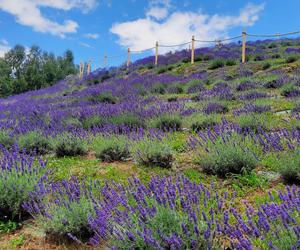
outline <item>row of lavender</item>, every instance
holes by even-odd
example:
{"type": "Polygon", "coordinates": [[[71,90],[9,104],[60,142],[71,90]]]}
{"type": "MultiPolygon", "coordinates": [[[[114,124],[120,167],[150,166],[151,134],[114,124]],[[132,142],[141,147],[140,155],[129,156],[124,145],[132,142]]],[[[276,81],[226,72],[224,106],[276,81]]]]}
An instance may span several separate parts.
{"type": "Polygon", "coordinates": [[[84,242],[93,245],[105,245],[113,249],[222,249],[229,247],[236,249],[299,249],[300,226],[299,222],[300,190],[297,186],[288,187],[284,190],[272,190],[260,204],[250,203],[245,200],[241,202],[234,193],[220,188],[214,182],[209,186],[193,182],[181,175],[173,177],[154,177],[147,183],[143,183],[136,177],[130,178],[127,183],[122,185],[117,183],[84,180],[80,182],[76,177],[56,182],[52,181],[46,168],[46,163],[23,154],[16,148],[10,152],[2,148],[1,153],[0,210],[1,214],[13,218],[25,219],[30,214],[49,236],[54,236],[62,239],[68,237],[76,241],[84,242]]]}
{"type": "MultiPolygon", "coordinates": [[[[95,133],[120,131],[120,127],[128,131],[138,128],[144,128],[148,120],[167,114],[175,114],[184,118],[198,112],[204,114],[229,112],[236,115],[259,109],[263,112],[272,111],[273,107],[267,105],[258,107],[252,104],[259,99],[281,98],[275,90],[279,89],[283,97],[293,104],[292,98],[297,98],[300,94],[300,81],[296,75],[290,76],[278,71],[269,74],[273,79],[267,81],[251,80],[246,80],[239,84],[235,84],[227,79],[224,71],[218,77],[220,82],[212,86],[204,84],[211,75],[204,71],[185,76],[177,76],[165,73],[160,75],[149,73],[142,75],[133,73],[127,79],[121,78],[112,79],[90,87],[83,86],[82,90],[77,89],[72,91],[73,85],[62,83],[52,88],[34,93],[28,93],[1,101],[0,128],[8,131],[12,136],[26,133],[33,130],[38,130],[47,135],[54,135],[67,131],[72,131],[84,135],[88,131],[95,133]],[[128,115],[134,116],[141,124],[132,124],[128,121],[121,119],[128,115]],[[184,98],[164,98],[162,94],[177,94],[183,93],[184,98]],[[229,111],[226,102],[235,101],[237,107],[229,111]],[[101,121],[86,126],[85,123],[96,118],[101,116],[101,121]]],[[[245,69],[241,67],[241,71],[236,78],[244,77],[245,69]]],[[[297,114],[297,101],[294,109],[297,114]]]]}

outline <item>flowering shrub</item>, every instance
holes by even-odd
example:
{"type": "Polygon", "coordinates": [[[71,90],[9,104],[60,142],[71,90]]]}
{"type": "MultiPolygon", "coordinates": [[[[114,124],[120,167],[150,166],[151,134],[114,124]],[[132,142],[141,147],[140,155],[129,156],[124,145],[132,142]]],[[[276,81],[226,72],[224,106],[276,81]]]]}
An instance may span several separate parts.
{"type": "Polygon", "coordinates": [[[55,152],[58,157],[69,156],[84,155],[86,154],[88,150],[87,143],[85,140],[78,137],[74,135],[68,133],[64,133],[57,138],[55,142],[54,148],[55,152]]]}
{"type": "Polygon", "coordinates": [[[27,133],[20,136],[18,140],[18,142],[20,149],[25,149],[26,153],[31,154],[45,154],[49,152],[52,148],[51,142],[42,133],[34,131],[32,131],[27,133]]]}
{"type": "Polygon", "coordinates": [[[164,131],[176,131],[180,130],[182,126],[182,122],[180,117],[175,115],[164,115],[159,117],[158,117],[155,122],[155,127],[164,131]]]}
{"type": "Polygon", "coordinates": [[[135,161],[141,165],[147,166],[150,167],[155,167],[157,166],[165,168],[170,168],[172,167],[172,163],[174,159],[173,153],[170,147],[162,141],[153,139],[154,140],[144,140],[139,142],[135,145],[133,150],[134,152],[134,157],[135,161]]]}
{"type": "Polygon", "coordinates": [[[269,198],[265,203],[260,205],[257,209],[253,208],[250,204],[246,203],[246,216],[238,212],[236,208],[231,208],[230,211],[224,213],[223,224],[219,229],[221,233],[226,235],[230,238],[231,244],[234,249],[261,249],[265,250],[272,249],[299,249],[299,238],[300,234],[299,227],[299,188],[295,186],[291,187],[287,186],[285,191],[269,192],[269,198]]]}
{"type": "Polygon", "coordinates": [[[280,172],[285,181],[291,183],[296,182],[300,182],[300,150],[298,149],[293,152],[288,156],[285,157],[280,160],[280,172]]]}
{"type": "Polygon", "coordinates": [[[14,141],[12,137],[5,131],[0,131],[0,145],[1,145],[6,148],[8,149],[11,148],[14,143],[14,141]]]}
{"type": "Polygon", "coordinates": [[[210,141],[207,144],[206,153],[200,154],[199,159],[199,163],[205,172],[223,177],[230,173],[241,174],[244,172],[248,172],[255,168],[257,163],[257,160],[254,153],[248,148],[246,143],[242,137],[236,134],[228,135],[228,136],[217,139],[214,142],[210,141]]]}
{"type": "MultiPolygon", "coordinates": [[[[27,214],[22,208],[23,202],[27,202],[30,197],[29,193],[33,191],[35,187],[40,181],[46,177],[45,162],[38,160],[23,153],[18,152],[20,151],[17,147],[13,147],[11,152],[7,150],[1,146],[0,151],[1,156],[0,161],[0,220],[17,220],[26,218],[27,214]]],[[[33,195],[31,198],[36,198],[33,195]]]]}
{"type": "Polygon", "coordinates": [[[227,107],[219,103],[209,103],[203,110],[203,112],[207,114],[218,113],[225,113],[229,111],[227,107]]]}
{"type": "Polygon", "coordinates": [[[101,93],[97,95],[90,95],[92,96],[88,97],[88,100],[93,102],[96,103],[104,103],[115,104],[117,102],[117,98],[110,92],[105,92],[101,93]]]}
{"type": "Polygon", "coordinates": [[[112,137],[101,137],[96,138],[94,149],[96,153],[96,157],[102,160],[103,161],[109,162],[116,161],[124,161],[130,157],[130,154],[127,143],[126,138],[122,137],[116,137],[110,136],[112,137]]]}
{"type": "Polygon", "coordinates": [[[84,129],[88,130],[94,128],[100,127],[104,124],[104,120],[100,116],[94,115],[95,116],[88,117],[83,120],[82,124],[84,129]]]}
{"type": "Polygon", "coordinates": [[[196,132],[199,132],[201,130],[210,129],[214,127],[216,125],[221,121],[220,117],[219,117],[215,115],[208,115],[210,116],[206,116],[199,118],[192,122],[191,127],[192,130],[196,132]]]}
{"type": "Polygon", "coordinates": [[[90,220],[90,224],[94,231],[95,235],[90,242],[95,245],[99,244],[108,234],[104,232],[110,231],[113,246],[117,249],[174,249],[178,250],[183,249],[210,249],[219,245],[215,238],[218,218],[222,215],[227,194],[222,195],[210,190],[203,185],[194,183],[182,176],[174,177],[163,178],[154,176],[148,184],[141,183],[139,179],[135,178],[129,180],[129,186],[110,189],[110,200],[105,202],[108,208],[103,211],[103,206],[96,208],[97,217],[90,220]],[[109,219],[105,224],[105,218],[109,219]]]}
{"type": "Polygon", "coordinates": [[[95,188],[95,184],[88,184],[80,183],[74,176],[68,181],[64,180],[57,182],[50,182],[46,180],[40,183],[30,195],[36,198],[24,203],[23,208],[32,215],[49,236],[64,238],[67,236],[76,240],[87,241],[92,235],[91,229],[88,225],[88,218],[95,215],[94,210],[94,205],[92,197],[92,193],[95,188]]]}

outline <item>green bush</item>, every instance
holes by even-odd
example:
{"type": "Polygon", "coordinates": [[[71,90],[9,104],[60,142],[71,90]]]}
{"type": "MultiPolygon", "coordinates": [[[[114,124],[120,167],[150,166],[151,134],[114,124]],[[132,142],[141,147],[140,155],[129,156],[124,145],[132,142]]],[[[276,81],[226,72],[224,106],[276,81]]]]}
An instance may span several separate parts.
{"type": "Polygon", "coordinates": [[[225,65],[228,66],[232,66],[236,65],[236,61],[232,59],[228,59],[225,61],[225,65]]]}
{"type": "Polygon", "coordinates": [[[291,56],[287,58],[286,59],[286,63],[292,63],[298,60],[297,59],[295,56],[291,56]]]}
{"type": "Polygon", "coordinates": [[[110,136],[112,137],[105,137],[97,138],[94,144],[94,150],[96,154],[96,157],[106,162],[120,161],[124,161],[128,159],[130,157],[130,153],[128,147],[127,142],[125,137],[114,137],[110,136]]]}
{"type": "Polygon", "coordinates": [[[69,126],[73,127],[78,128],[82,127],[82,124],[79,119],[74,117],[69,117],[71,118],[63,119],[62,122],[65,127],[69,127],[69,126]]]}
{"type": "Polygon", "coordinates": [[[105,92],[101,93],[97,95],[93,95],[89,97],[88,96],[88,100],[93,102],[96,103],[104,103],[115,104],[117,102],[117,98],[114,96],[113,96],[111,92],[105,92]]]}
{"type": "Polygon", "coordinates": [[[215,69],[224,67],[225,64],[223,59],[217,59],[213,60],[208,69],[213,70],[215,69]]]}
{"type": "Polygon", "coordinates": [[[93,116],[85,118],[82,123],[83,127],[83,128],[87,130],[92,128],[95,127],[100,127],[104,124],[104,120],[99,116],[97,115],[93,115],[93,116]]]}
{"type": "Polygon", "coordinates": [[[220,122],[220,117],[215,115],[209,115],[207,116],[203,116],[199,119],[194,119],[196,120],[191,123],[191,129],[196,132],[198,132],[202,130],[214,128],[213,127],[216,125],[220,122]]]}
{"type": "Polygon", "coordinates": [[[45,163],[40,160],[40,162],[27,155],[17,152],[20,150],[17,148],[13,148],[11,153],[5,149],[1,149],[0,174],[0,221],[5,221],[12,220],[17,221],[22,220],[28,218],[28,214],[26,213],[22,207],[23,203],[29,200],[30,194],[38,184],[41,179],[46,174],[45,163]]]}
{"type": "Polygon", "coordinates": [[[151,93],[156,94],[165,94],[166,92],[166,85],[165,85],[161,83],[158,83],[154,84],[151,88],[151,93]]]}
{"type": "Polygon", "coordinates": [[[5,148],[10,149],[14,143],[14,139],[6,132],[8,131],[0,131],[0,145],[4,146],[5,148]]]}
{"type": "Polygon", "coordinates": [[[236,174],[240,174],[244,173],[249,172],[255,168],[257,163],[257,160],[254,154],[247,146],[243,138],[236,134],[227,137],[224,142],[222,138],[218,138],[214,143],[210,142],[207,144],[208,153],[203,153],[200,155],[199,162],[200,165],[206,173],[217,175],[223,177],[230,173],[236,174]]]}
{"type": "Polygon", "coordinates": [[[170,102],[175,102],[179,99],[178,98],[177,96],[170,96],[172,97],[168,97],[167,101],[170,102]]]}
{"type": "Polygon", "coordinates": [[[168,131],[172,130],[173,131],[177,131],[181,130],[182,127],[182,123],[181,118],[177,115],[163,115],[159,117],[158,117],[155,122],[155,127],[164,131],[168,131]]]}
{"type": "Polygon", "coordinates": [[[68,156],[72,156],[83,155],[87,154],[88,150],[87,144],[85,140],[78,137],[74,135],[68,133],[64,133],[57,138],[56,139],[54,147],[55,152],[58,157],[68,156]]]}
{"type": "Polygon", "coordinates": [[[45,154],[50,152],[52,148],[52,145],[48,138],[44,136],[41,132],[33,131],[32,131],[20,136],[18,140],[18,144],[21,150],[25,149],[26,153],[31,154],[41,154],[39,155],[45,154]]]}
{"type": "Polygon", "coordinates": [[[284,85],[281,92],[281,95],[286,97],[290,96],[290,95],[298,90],[299,89],[295,86],[291,84],[287,84],[289,85],[284,85]]]}
{"type": "Polygon", "coordinates": [[[280,160],[280,167],[279,171],[285,181],[289,183],[300,183],[300,151],[299,149],[297,150],[287,157],[285,157],[280,160]]]}
{"type": "Polygon", "coordinates": [[[265,70],[269,69],[271,66],[271,64],[267,62],[262,65],[262,69],[265,70]]]}
{"type": "Polygon", "coordinates": [[[109,118],[108,121],[112,124],[120,126],[123,125],[129,127],[130,129],[141,128],[145,127],[145,124],[143,120],[136,115],[131,113],[124,114],[120,114],[120,115],[109,118]]]}
{"type": "Polygon", "coordinates": [[[243,114],[236,118],[238,125],[241,127],[242,131],[246,132],[248,130],[252,130],[253,132],[257,132],[261,129],[263,130],[267,130],[267,128],[266,124],[264,120],[264,116],[252,114],[243,114]]]}
{"type": "Polygon", "coordinates": [[[29,213],[34,217],[37,223],[45,232],[49,238],[57,241],[69,239],[67,237],[75,238],[82,242],[86,242],[92,235],[92,231],[88,223],[89,217],[95,216],[94,204],[91,196],[95,191],[100,192],[95,186],[95,184],[89,183],[80,183],[74,176],[69,180],[63,180],[58,182],[54,182],[49,187],[45,187],[48,183],[43,183],[36,188],[34,193],[40,196],[39,197],[38,201],[31,200],[24,206],[29,213]]]}
{"type": "Polygon", "coordinates": [[[170,147],[162,141],[156,140],[152,139],[154,140],[149,140],[141,141],[135,145],[133,150],[134,152],[134,158],[137,163],[148,167],[157,167],[157,166],[165,168],[170,168],[172,167],[173,159],[174,161],[173,153],[170,147]]]}
{"type": "Polygon", "coordinates": [[[158,67],[157,74],[161,74],[167,72],[167,70],[168,70],[166,66],[163,66],[159,68],[158,67]]]}

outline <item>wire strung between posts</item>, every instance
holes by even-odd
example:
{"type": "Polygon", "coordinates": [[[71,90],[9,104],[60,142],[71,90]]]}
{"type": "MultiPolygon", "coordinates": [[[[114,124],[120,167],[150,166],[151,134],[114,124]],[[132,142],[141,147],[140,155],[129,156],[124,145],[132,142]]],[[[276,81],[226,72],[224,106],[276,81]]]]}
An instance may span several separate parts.
{"type": "Polygon", "coordinates": [[[238,36],[232,37],[223,39],[209,40],[199,40],[195,39],[194,41],[196,42],[209,43],[223,42],[225,41],[234,40],[240,38],[242,38],[242,35],[240,35],[238,36]]]}
{"type": "Polygon", "coordinates": [[[296,32],[291,32],[280,34],[250,34],[246,33],[248,35],[246,36],[259,37],[277,37],[291,35],[295,34],[299,34],[300,32],[300,31],[294,31],[296,32]]]}
{"type": "Polygon", "coordinates": [[[140,53],[148,51],[150,51],[156,48],[157,47],[150,47],[152,48],[148,48],[143,50],[130,50],[130,52],[135,53],[140,53]]]}
{"type": "Polygon", "coordinates": [[[108,59],[116,58],[120,58],[125,56],[125,54],[121,54],[123,55],[117,55],[106,57],[108,59]]]}
{"type": "Polygon", "coordinates": [[[173,45],[159,45],[159,47],[177,47],[186,45],[192,43],[190,42],[185,42],[185,43],[173,45]]]}

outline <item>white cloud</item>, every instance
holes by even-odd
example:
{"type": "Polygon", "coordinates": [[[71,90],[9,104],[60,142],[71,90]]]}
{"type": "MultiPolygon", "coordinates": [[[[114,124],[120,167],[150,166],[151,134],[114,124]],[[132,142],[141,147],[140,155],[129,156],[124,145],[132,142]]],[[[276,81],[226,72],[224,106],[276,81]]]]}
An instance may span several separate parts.
{"type": "Polygon", "coordinates": [[[85,36],[84,37],[88,38],[89,39],[98,39],[99,38],[99,34],[97,33],[87,33],[83,35],[85,36]]]}
{"type": "Polygon", "coordinates": [[[5,53],[9,51],[11,48],[9,45],[10,44],[6,41],[8,40],[2,39],[0,39],[0,58],[3,57],[4,57],[5,53]]]}
{"type": "Polygon", "coordinates": [[[94,48],[94,47],[87,43],[81,42],[77,43],[81,46],[88,48],[94,48]]]}
{"type": "Polygon", "coordinates": [[[151,17],[157,20],[161,20],[167,17],[168,13],[168,9],[167,8],[153,7],[149,9],[146,14],[147,18],[151,18],[151,17]]]}
{"type": "MultiPolygon", "coordinates": [[[[125,47],[129,47],[135,50],[145,49],[154,46],[155,41],[159,41],[160,44],[180,44],[191,40],[192,35],[195,35],[196,39],[203,40],[213,40],[228,37],[228,32],[231,28],[241,26],[252,26],[259,18],[259,14],[264,8],[264,4],[257,5],[251,4],[247,4],[240,12],[237,16],[214,14],[216,15],[209,15],[202,12],[185,12],[177,11],[170,14],[164,21],[160,21],[149,18],[146,11],[146,17],[132,21],[114,24],[111,28],[110,31],[119,37],[118,43],[125,47]]],[[[164,52],[171,49],[166,49],[160,48],[160,52],[164,52]]],[[[205,46],[208,44],[196,44],[199,46],[205,46]]]]}
{"type": "Polygon", "coordinates": [[[62,24],[50,20],[43,16],[41,12],[40,7],[46,7],[61,10],[67,11],[74,8],[78,8],[85,12],[89,11],[96,6],[97,2],[96,0],[0,0],[0,9],[11,14],[15,17],[17,22],[23,25],[31,27],[37,32],[48,33],[62,37],[63,37],[68,33],[76,33],[78,28],[78,24],[72,20],[65,20],[62,24]]]}
{"type": "Polygon", "coordinates": [[[152,18],[157,20],[161,20],[165,19],[168,15],[169,11],[169,9],[171,6],[171,5],[169,0],[153,0],[149,2],[149,7],[147,11],[146,12],[146,17],[148,18],[152,18]]]}

